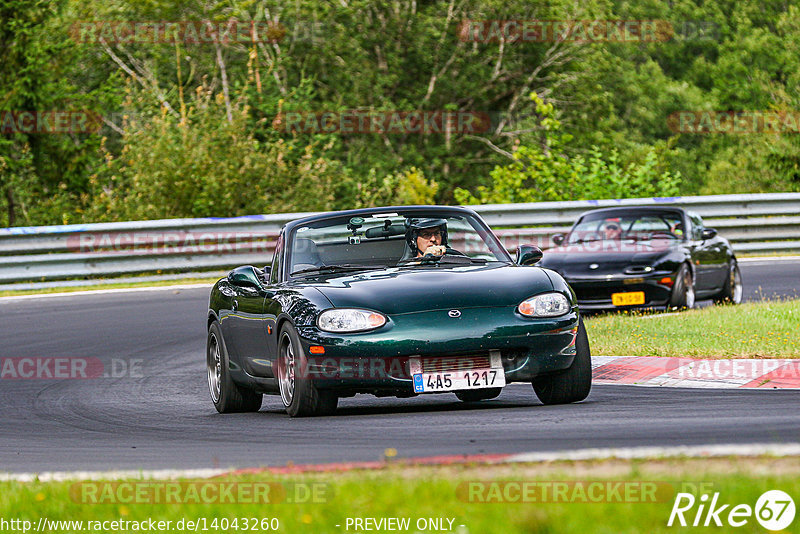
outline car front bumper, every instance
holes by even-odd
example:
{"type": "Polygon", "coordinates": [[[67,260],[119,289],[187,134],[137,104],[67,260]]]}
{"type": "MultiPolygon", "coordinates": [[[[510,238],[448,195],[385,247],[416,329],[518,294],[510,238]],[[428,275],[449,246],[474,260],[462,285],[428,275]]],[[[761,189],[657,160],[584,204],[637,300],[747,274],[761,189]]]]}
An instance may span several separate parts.
{"type": "Polygon", "coordinates": [[[573,277],[565,276],[565,278],[576,294],[579,308],[586,311],[593,310],[628,309],[659,307],[667,305],[672,293],[672,286],[661,282],[667,277],[674,285],[675,273],[665,272],[656,272],[645,277],[628,275],[588,277],[573,277]],[[612,301],[612,293],[644,292],[645,302],[637,305],[615,306],[612,301]]]}
{"type": "Polygon", "coordinates": [[[528,381],[540,375],[568,368],[574,360],[576,336],[579,316],[576,308],[563,316],[555,318],[528,318],[519,314],[515,307],[503,308],[468,308],[460,310],[460,317],[450,317],[447,309],[389,316],[387,324],[376,330],[364,333],[343,334],[324,332],[315,326],[298,326],[302,347],[309,361],[308,374],[319,388],[348,390],[358,392],[414,395],[409,363],[411,357],[431,359],[464,369],[479,365],[490,352],[499,351],[507,382],[528,381]]]}

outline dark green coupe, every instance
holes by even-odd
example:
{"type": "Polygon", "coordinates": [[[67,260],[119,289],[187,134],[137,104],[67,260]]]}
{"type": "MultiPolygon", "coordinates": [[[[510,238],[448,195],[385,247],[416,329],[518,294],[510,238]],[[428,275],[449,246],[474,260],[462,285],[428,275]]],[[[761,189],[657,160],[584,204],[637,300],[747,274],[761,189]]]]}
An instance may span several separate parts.
{"type": "Polygon", "coordinates": [[[521,246],[514,261],[482,219],[472,210],[459,207],[419,206],[376,208],[320,214],[290,222],[281,229],[271,266],[260,269],[250,266],[237,267],[212,287],[208,314],[207,367],[211,398],[219,413],[258,411],[264,394],[279,394],[290,416],[333,414],[339,399],[360,393],[404,397],[433,393],[452,392],[465,403],[495,398],[509,382],[529,382],[543,404],[572,403],[586,398],[592,385],[589,345],[574,294],[560,274],[535,266],[543,254],[537,247],[521,246]]]}

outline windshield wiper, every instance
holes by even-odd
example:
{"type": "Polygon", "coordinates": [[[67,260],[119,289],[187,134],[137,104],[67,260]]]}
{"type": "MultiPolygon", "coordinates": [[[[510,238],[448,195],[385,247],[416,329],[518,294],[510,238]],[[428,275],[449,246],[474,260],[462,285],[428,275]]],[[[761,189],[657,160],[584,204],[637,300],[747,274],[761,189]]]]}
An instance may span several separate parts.
{"type": "Polygon", "coordinates": [[[303,269],[290,273],[290,276],[309,273],[336,272],[352,271],[356,270],[373,269],[385,269],[385,267],[369,265],[343,264],[331,264],[303,269]]]}

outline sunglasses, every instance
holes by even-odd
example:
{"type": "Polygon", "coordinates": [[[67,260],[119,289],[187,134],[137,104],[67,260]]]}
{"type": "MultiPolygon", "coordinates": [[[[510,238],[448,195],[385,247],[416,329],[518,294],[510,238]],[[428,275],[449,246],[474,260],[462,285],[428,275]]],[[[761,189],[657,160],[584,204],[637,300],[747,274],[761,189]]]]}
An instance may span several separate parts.
{"type": "Polygon", "coordinates": [[[441,237],[441,231],[437,230],[433,231],[421,231],[418,235],[424,239],[430,239],[435,236],[437,237],[441,237]]]}

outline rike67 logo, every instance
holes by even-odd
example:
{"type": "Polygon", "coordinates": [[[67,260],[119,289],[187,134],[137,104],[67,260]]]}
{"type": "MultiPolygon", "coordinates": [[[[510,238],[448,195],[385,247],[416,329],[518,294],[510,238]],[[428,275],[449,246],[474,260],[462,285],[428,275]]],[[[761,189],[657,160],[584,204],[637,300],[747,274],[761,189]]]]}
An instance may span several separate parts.
{"type": "Polygon", "coordinates": [[[796,510],[794,500],[786,493],[779,490],[770,490],[760,495],[753,508],[748,504],[723,504],[719,502],[719,492],[714,493],[711,498],[706,494],[701,495],[699,499],[689,493],[677,493],[667,526],[679,525],[684,527],[689,526],[714,526],[721,527],[725,525],[733,527],[741,527],[745,525],[754,517],[763,528],[773,531],[785,530],[792,523],[795,517],[796,510]]]}

